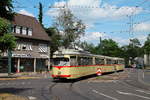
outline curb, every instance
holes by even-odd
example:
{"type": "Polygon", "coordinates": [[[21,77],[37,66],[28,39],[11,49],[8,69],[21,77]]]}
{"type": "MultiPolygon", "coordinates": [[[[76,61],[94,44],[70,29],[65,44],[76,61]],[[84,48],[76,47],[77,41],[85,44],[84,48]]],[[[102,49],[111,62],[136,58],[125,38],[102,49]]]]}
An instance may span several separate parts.
{"type": "Polygon", "coordinates": [[[9,77],[5,78],[4,76],[4,78],[0,78],[0,80],[15,80],[28,79],[39,79],[41,77],[30,77],[26,76],[28,77],[24,76],[20,76],[22,77],[9,77]]]}
{"type": "Polygon", "coordinates": [[[0,100],[30,100],[26,97],[24,97],[12,94],[8,93],[0,93],[0,100]]]}
{"type": "Polygon", "coordinates": [[[138,69],[138,81],[144,85],[150,87],[150,83],[145,82],[142,77],[143,76],[139,74],[141,73],[138,69]]]}

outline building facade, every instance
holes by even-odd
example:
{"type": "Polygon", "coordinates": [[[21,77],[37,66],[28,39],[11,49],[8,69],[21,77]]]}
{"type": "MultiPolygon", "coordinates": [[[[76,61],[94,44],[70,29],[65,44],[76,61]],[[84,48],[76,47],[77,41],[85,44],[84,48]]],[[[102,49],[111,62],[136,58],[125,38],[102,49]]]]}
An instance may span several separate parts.
{"type": "MultiPolygon", "coordinates": [[[[18,14],[16,14],[12,23],[12,33],[17,39],[17,45],[14,51],[12,51],[12,72],[35,72],[39,71],[48,70],[49,68],[49,54],[50,50],[49,46],[50,42],[50,38],[49,37],[42,27],[40,23],[36,20],[36,18],[24,15],[18,14]]],[[[3,73],[7,72],[8,68],[8,66],[7,62],[8,58],[7,53],[3,53],[3,56],[0,62],[0,72],[3,73]]]]}

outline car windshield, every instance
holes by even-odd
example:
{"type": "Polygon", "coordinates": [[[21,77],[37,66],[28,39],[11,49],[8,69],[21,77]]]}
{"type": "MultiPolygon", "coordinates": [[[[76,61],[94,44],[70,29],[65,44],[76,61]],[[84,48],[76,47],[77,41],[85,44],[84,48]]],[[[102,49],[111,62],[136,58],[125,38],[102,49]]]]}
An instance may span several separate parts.
{"type": "Polygon", "coordinates": [[[69,58],[55,58],[53,59],[54,63],[54,66],[69,66],[69,58]]]}

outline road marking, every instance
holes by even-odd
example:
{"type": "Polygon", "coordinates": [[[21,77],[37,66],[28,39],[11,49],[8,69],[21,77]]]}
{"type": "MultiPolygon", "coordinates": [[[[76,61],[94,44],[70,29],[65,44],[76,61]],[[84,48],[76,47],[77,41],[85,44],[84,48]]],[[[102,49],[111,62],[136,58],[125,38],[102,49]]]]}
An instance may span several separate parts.
{"type": "Polygon", "coordinates": [[[148,99],[150,100],[150,98],[148,97],[146,97],[144,96],[131,93],[124,92],[118,91],[116,91],[120,94],[127,95],[136,96],[141,98],[148,99]]]}
{"type": "Polygon", "coordinates": [[[27,97],[31,100],[35,100],[36,98],[37,97],[29,96],[27,97]]]}
{"type": "Polygon", "coordinates": [[[143,71],[143,73],[143,80],[144,78],[145,76],[143,71]]]}
{"type": "Polygon", "coordinates": [[[22,82],[22,85],[26,84],[24,83],[26,82],[22,82]]]}
{"type": "Polygon", "coordinates": [[[146,94],[150,94],[150,92],[141,90],[137,90],[135,91],[141,92],[146,94]]]}
{"type": "Polygon", "coordinates": [[[104,94],[99,92],[95,90],[91,90],[94,92],[98,94],[106,97],[113,100],[118,100],[118,99],[104,94]]]}

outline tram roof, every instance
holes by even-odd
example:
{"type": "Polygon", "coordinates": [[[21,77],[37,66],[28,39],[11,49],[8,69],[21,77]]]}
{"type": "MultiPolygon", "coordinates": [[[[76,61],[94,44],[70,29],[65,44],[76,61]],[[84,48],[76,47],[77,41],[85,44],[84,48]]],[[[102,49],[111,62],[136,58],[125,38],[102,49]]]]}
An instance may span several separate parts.
{"type": "Polygon", "coordinates": [[[57,54],[70,55],[84,55],[93,56],[93,54],[89,53],[91,52],[78,50],[72,49],[64,49],[60,51],[57,51],[53,54],[57,55],[57,54]]]}
{"type": "Polygon", "coordinates": [[[53,54],[56,55],[79,55],[88,56],[99,57],[108,59],[119,60],[123,60],[123,58],[116,57],[112,57],[108,56],[100,55],[91,54],[90,52],[81,50],[71,49],[63,49],[58,51],[57,51],[53,54]]]}

